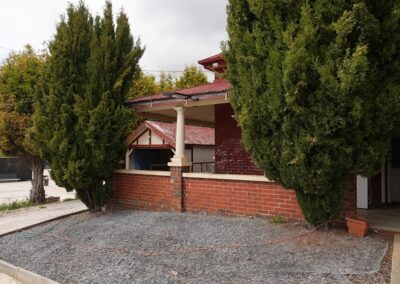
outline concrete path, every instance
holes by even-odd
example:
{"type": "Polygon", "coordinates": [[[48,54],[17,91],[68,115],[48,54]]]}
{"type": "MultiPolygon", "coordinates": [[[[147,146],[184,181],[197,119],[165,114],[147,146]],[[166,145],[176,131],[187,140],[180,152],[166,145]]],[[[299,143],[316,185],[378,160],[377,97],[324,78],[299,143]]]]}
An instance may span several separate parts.
{"type": "Polygon", "coordinates": [[[370,228],[380,230],[394,232],[400,232],[400,208],[390,208],[386,209],[382,208],[380,209],[367,209],[369,210],[359,209],[357,210],[357,214],[363,217],[368,221],[370,228]]]}
{"type": "MultiPolygon", "coordinates": [[[[17,182],[0,182],[0,203],[7,203],[18,200],[26,200],[29,196],[29,192],[32,186],[30,181],[21,181],[17,182]]],[[[44,187],[45,189],[46,197],[52,196],[56,197],[60,197],[61,201],[67,198],[75,198],[75,192],[68,192],[63,188],[56,185],[54,181],[50,179],[49,181],[49,185],[44,187]]],[[[45,170],[44,174],[50,177],[48,170],[45,170]]]]}
{"type": "Polygon", "coordinates": [[[5,213],[0,213],[0,237],[7,234],[35,225],[55,219],[68,215],[75,214],[87,210],[87,208],[82,202],[78,200],[64,202],[51,204],[47,204],[40,206],[36,206],[17,210],[5,213]]]}
{"type": "Polygon", "coordinates": [[[23,283],[19,281],[14,279],[7,275],[3,273],[0,273],[0,283],[9,284],[21,284],[23,283]]]}
{"type": "Polygon", "coordinates": [[[392,260],[392,265],[391,280],[391,284],[400,284],[400,234],[399,236],[398,234],[394,236],[394,244],[392,260]]]}
{"type": "Polygon", "coordinates": [[[9,284],[57,284],[59,283],[44,277],[35,273],[13,265],[4,261],[0,260],[0,283],[9,284]]]}

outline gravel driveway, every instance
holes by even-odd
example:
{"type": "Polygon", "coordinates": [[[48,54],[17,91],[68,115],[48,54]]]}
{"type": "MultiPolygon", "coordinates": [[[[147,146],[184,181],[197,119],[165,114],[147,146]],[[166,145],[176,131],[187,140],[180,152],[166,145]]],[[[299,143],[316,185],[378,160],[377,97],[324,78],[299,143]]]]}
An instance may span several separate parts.
{"type": "Polygon", "coordinates": [[[25,233],[6,236],[0,239],[0,258],[11,263],[63,283],[351,283],[349,279],[368,276],[372,283],[381,283],[382,279],[374,278],[388,249],[388,241],[375,235],[364,238],[349,237],[342,229],[328,232],[308,232],[303,226],[290,223],[275,225],[264,219],[236,218],[184,213],[163,213],[136,211],[124,211],[101,216],[85,213],[31,229],[25,233]]]}

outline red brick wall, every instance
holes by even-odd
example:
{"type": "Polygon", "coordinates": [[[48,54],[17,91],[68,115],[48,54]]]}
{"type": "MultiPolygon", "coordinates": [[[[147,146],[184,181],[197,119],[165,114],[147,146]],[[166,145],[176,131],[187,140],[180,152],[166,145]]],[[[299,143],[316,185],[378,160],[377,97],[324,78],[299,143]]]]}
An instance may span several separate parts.
{"type": "Polygon", "coordinates": [[[263,171],[257,168],[252,161],[250,156],[244,147],[241,141],[241,130],[237,123],[233,117],[234,113],[232,107],[228,104],[221,104],[219,105],[215,105],[215,172],[222,174],[236,174],[259,175],[263,175],[263,171]]]}
{"type": "Polygon", "coordinates": [[[356,214],[357,210],[357,193],[356,176],[353,176],[349,178],[350,182],[350,186],[344,198],[342,212],[342,216],[352,216],[356,214]]]}
{"type": "Polygon", "coordinates": [[[117,207],[137,209],[142,209],[158,211],[174,211],[174,208],[171,208],[173,203],[171,199],[170,180],[170,176],[160,176],[138,175],[116,173],[114,176],[114,189],[111,203],[117,207]]]}
{"type": "MultiPolygon", "coordinates": [[[[238,181],[214,179],[206,179],[182,177],[181,172],[172,170],[171,177],[116,173],[114,177],[114,191],[111,203],[117,207],[159,211],[173,211],[206,212],[221,214],[256,216],[272,216],[281,215],[291,219],[303,220],[303,217],[294,191],[286,189],[277,183],[271,182],[238,181]]],[[[350,215],[356,213],[356,195],[355,178],[352,178],[352,186],[346,195],[343,207],[343,215],[350,215]]]]}
{"type": "Polygon", "coordinates": [[[253,216],[257,215],[274,216],[279,214],[291,219],[304,219],[299,206],[294,191],[286,189],[276,183],[222,180],[210,179],[184,178],[185,196],[186,211],[191,212],[199,212],[203,211],[207,212],[216,213],[253,216]]]}

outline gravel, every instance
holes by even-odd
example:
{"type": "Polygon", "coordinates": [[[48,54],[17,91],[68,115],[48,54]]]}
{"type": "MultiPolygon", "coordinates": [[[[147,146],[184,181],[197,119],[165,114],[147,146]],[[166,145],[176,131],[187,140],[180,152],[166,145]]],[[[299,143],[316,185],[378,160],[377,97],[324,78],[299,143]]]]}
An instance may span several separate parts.
{"type": "Polygon", "coordinates": [[[9,235],[0,239],[0,258],[6,261],[62,283],[352,283],[354,279],[361,279],[365,275],[375,275],[380,271],[382,259],[387,255],[390,241],[375,235],[364,238],[351,237],[344,230],[318,231],[309,231],[302,225],[291,223],[274,225],[265,219],[215,216],[200,214],[132,211],[124,211],[100,216],[85,213],[33,228],[21,234],[9,235]]]}

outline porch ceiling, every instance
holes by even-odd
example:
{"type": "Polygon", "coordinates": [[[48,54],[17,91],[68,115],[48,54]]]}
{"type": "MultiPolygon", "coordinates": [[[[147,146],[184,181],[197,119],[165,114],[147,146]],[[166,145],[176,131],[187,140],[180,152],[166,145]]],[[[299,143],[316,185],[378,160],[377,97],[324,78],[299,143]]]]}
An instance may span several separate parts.
{"type": "MultiPolygon", "coordinates": [[[[185,107],[185,124],[196,125],[201,126],[214,127],[214,118],[215,116],[214,105],[205,105],[201,106],[185,107]]],[[[144,111],[138,112],[139,116],[145,119],[162,121],[167,122],[176,122],[176,111],[172,108],[169,109],[153,110],[148,109],[144,111]]]]}

